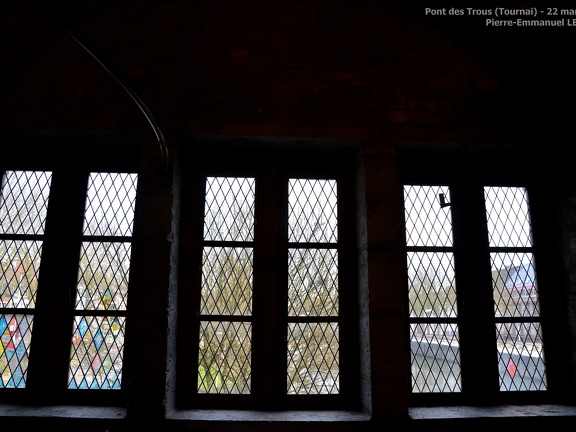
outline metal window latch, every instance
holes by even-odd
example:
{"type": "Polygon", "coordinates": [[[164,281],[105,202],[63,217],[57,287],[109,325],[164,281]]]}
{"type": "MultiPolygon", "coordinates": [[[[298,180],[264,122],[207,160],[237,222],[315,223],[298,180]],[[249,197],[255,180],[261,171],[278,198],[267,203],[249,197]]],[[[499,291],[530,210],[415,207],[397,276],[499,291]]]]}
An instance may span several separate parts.
{"type": "Polygon", "coordinates": [[[451,205],[451,203],[446,202],[445,195],[444,193],[439,193],[439,199],[441,207],[442,208],[446,207],[451,205]]]}

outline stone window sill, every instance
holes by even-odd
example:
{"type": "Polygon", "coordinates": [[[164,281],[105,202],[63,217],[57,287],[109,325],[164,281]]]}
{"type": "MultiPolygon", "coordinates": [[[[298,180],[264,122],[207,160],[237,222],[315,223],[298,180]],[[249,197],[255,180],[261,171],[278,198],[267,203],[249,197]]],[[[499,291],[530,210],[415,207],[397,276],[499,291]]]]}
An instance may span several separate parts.
{"type": "Polygon", "coordinates": [[[483,407],[455,406],[453,407],[426,407],[410,408],[409,415],[412,420],[431,420],[485,418],[541,417],[576,417],[576,406],[554,405],[524,405],[520,406],[512,405],[503,405],[505,406],[483,407]]]}
{"type": "Polygon", "coordinates": [[[47,418],[91,419],[123,420],[126,416],[126,408],[110,407],[76,406],[36,406],[38,407],[0,404],[0,417],[3,418],[17,417],[22,418],[34,418],[38,417],[47,418]]]}
{"type": "Polygon", "coordinates": [[[365,413],[342,411],[281,411],[277,412],[259,411],[235,410],[177,410],[170,412],[167,416],[167,420],[180,420],[210,422],[228,422],[232,421],[237,422],[264,422],[268,423],[297,422],[304,422],[308,423],[313,422],[336,423],[365,422],[370,421],[370,415],[365,413]]]}

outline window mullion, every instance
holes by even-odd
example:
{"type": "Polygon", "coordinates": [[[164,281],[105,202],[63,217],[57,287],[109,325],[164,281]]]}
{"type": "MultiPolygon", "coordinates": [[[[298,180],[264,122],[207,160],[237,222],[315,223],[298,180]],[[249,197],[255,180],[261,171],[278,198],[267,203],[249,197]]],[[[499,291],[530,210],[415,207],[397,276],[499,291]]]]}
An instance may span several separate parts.
{"type": "Polygon", "coordinates": [[[566,315],[558,311],[566,312],[560,287],[563,287],[563,282],[560,277],[561,271],[558,270],[557,261],[549,258],[555,249],[554,243],[555,239],[551,232],[554,232],[555,221],[550,215],[555,213],[550,211],[550,191],[548,187],[541,186],[543,188],[533,187],[528,190],[531,223],[534,245],[532,249],[536,259],[538,286],[538,292],[541,309],[539,320],[542,325],[543,338],[546,344],[545,355],[546,373],[548,377],[548,389],[554,396],[567,394],[570,381],[565,379],[565,371],[569,369],[568,358],[563,351],[569,338],[567,330],[568,326],[562,325],[562,317],[566,315]],[[553,327],[553,331],[547,330],[553,327]]]}
{"type": "Polygon", "coordinates": [[[285,341],[286,329],[285,310],[285,298],[287,287],[286,273],[287,269],[287,190],[286,179],[269,169],[257,180],[256,199],[256,219],[254,277],[254,284],[253,375],[253,390],[258,406],[264,409],[278,409],[286,392],[286,356],[285,341]]]}
{"type": "Polygon", "coordinates": [[[73,315],[72,311],[78,272],[78,263],[87,180],[87,173],[71,169],[53,173],[46,225],[39,281],[37,304],[30,359],[29,382],[30,389],[40,398],[49,393],[54,396],[51,400],[56,403],[66,389],[73,315]]]}
{"type": "Polygon", "coordinates": [[[483,191],[482,187],[461,183],[451,186],[454,239],[454,256],[456,272],[456,283],[458,294],[461,325],[462,376],[463,390],[473,404],[483,404],[498,393],[498,373],[495,349],[495,326],[494,322],[491,273],[488,247],[483,191]]]}

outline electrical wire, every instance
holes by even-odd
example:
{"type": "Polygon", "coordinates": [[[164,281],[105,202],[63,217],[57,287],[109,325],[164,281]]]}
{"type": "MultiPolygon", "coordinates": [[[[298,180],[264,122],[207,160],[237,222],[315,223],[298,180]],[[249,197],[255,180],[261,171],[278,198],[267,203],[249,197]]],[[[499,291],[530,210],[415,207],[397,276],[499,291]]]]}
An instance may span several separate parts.
{"type": "Polygon", "coordinates": [[[62,11],[58,10],[52,5],[47,4],[48,2],[40,0],[31,0],[34,4],[45,12],[80,46],[112,77],[117,81],[120,86],[124,89],[136,104],[147,120],[151,127],[159,144],[163,169],[167,172],[169,165],[169,153],[164,135],[159,125],[152,112],[136,91],[132,87],[124,76],[96,47],[85,34],[76,27],[65,15],[62,11]]]}

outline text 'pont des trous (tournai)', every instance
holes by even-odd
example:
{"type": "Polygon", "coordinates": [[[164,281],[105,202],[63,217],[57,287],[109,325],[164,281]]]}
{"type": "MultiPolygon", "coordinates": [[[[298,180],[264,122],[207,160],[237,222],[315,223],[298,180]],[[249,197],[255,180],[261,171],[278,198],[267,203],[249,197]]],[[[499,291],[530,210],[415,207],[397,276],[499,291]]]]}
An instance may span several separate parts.
{"type": "Polygon", "coordinates": [[[451,8],[424,8],[424,12],[425,16],[470,17],[476,17],[484,20],[486,27],[574,27],[576,30],[576,9],[558,8],[554,7],[538,8],[534,7],[521,9],[508,8],[504,7],[490,8],[472,8],[468,7],[460,8],[453,7],[451,8]]]}

